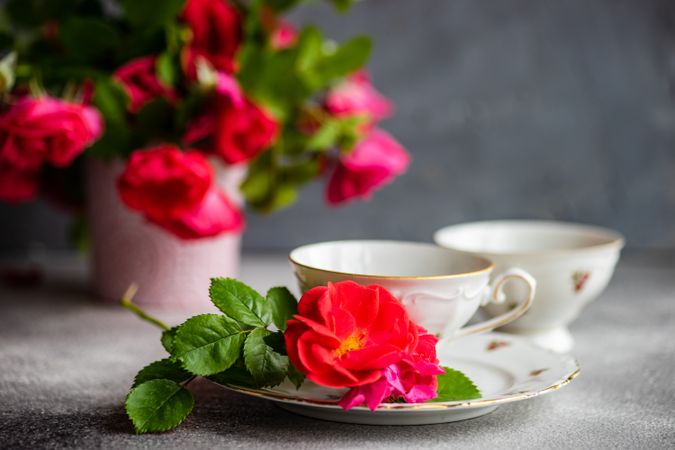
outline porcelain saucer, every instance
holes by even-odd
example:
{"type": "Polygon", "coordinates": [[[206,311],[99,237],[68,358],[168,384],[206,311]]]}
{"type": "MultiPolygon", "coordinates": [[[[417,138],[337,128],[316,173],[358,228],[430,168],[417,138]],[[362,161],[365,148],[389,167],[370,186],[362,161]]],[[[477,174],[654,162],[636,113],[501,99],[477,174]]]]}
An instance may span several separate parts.
{"type": "Polygon", "coordinates": [[[345,391],[325,388],[307,381],[298,390],[288,381],[274,388],[255,389],[232,385],[222,385],[233,391],[270,400],[282,408],[297,414],[330,421],[361,424],[382,425],[419,425],[451,422],[478,417],[493,411],[501,404],[523,400],[554,391],[564,386],[579,374],[579,366],[571,356],[558,354],[531,344],[526,338],[502,333],[491,332],[479,335],[474,335],[453,341],[439,344],[437,352],[441,364],[461,371],[471,378],[481,391],[482,396],[477,399],[462,401],[411,404],[401,403],[384,403],[374,412],[364,407],[356,407],[346,412],[336,403],[345,391]]]}

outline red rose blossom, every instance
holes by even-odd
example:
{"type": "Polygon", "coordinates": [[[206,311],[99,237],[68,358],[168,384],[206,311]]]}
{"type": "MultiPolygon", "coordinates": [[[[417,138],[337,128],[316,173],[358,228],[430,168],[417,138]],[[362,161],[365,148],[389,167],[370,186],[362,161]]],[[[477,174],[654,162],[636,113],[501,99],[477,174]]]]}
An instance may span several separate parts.
{"type": "Polygon", "coordinates": [[[23,97],[6,112],[0,116],[0,199],[13,202],[28,201],[34,199],[38,191],[38,176],[42,167],[46,162],[58,167],[67,166],[102,134],[103,122],[98,112],[93,108],[49,97],[37,98],[23,97]]]}
{"type": "Polygon", "coordinates": [[[219,73],[215,91],[215,97],[210,107],[204,113],[193,120],[187,127],[183,137],[184,145],[196,145],[218,155],[229,164],[245,162],[254,158],[272,144],[276,138],[279,130],[279,126],[275,119],[268,113],[251,101],[243,96],[233,77],[219,73]]]}
{"type": "Polygon", "coordinates": [[[214,151],[230,164],[248,161],[254,158],[273,143],[278,133],[278,124],[272,116],[251,101],[246,100],[240,108],[231,104],[224,105],[218,109],[216,127],[213,135],[214,151]]]}
{"type": "Polygon", "coordinates": [[[176,101],[176,94],[172,89],[162,84],[156,75],[155,66],[156,59],[153,55],[134,59],[119,68],[114,72],[114,76],[124,87],[130,98],[129,111],[136,112],[147,102],[157,97],[165,97],[172,101],[176,101]]]}
{"type": "Polygon", "coordinates": [[[146,150],[135,151],[130,157],[124,172],[118,180],[118,189],[122,200],[129,208],[143,212],[149,218],[157,221],[177,217],[194,209],[199,205],[212,184],[212,169],[203,155],[196,151],[182,152],[172,145],[163,145],[146,150]]]}
{"type": "Polygon", "coordinates": [[[409,156],[405,149],[387,133],[378,129],[373,129],[363,140],[358,143],[350,153],[339,158],[337,165],[328,182],[326,197],[329,204],[336,205],[357,198],[368,198],[372,192],[405,172],[410,160],[409,156]]]}
{"type": "Polygon", "coordinates": [[[234,58],[242,37],[242,29],[241,20],[237,11],[227,0],[188,0],[181,17],[188,25],[192,32],[192,38],[186,53],[186,70],[190,78],[195,78],[195,62],[198,57],[203,57],[217,70],[229,72],[234,71],[234,58]]]}
{"type": "Polygon", "coordinates": [[[401,360],[402,356],[418,345],[418,328],[410,319],[403,305],[388,290],[376,285],[364,287],[350,281],[314,287],[303,295],[298,305],[298,313],[288,324],[285,334],[286,347],[291,363],[315,383],[325,386],[339,388],[365,385],[380,379],[385,368],[401,360]]]}
{"type": "Polygon", "coordinates": [[[132,154],[124,171],[118,180],[118,189],[121,199],[129,208],[142,212],[149,221],[171,232],[182,239],[193,239],[215,235],[228,231],[237,231],[243,229],[244,221],[242,214],[230,200],[213,186],[213,177],[211,168],[205,157],[197,151],[181,152],[176,146],[164,145],[152,149],[137,151],[132,154]]]}
{"type": "Polygon", "coordinates": [[[94,108],[49,97],[37,98],[24,97],[20,100],[5,113],[0,116],[0,160],[18,169],[27,170],[36,170],[46,161],[57,167],[67,167],[85,148],[93,143],[102,134],[103,122],[99,113],[94,108]]]}

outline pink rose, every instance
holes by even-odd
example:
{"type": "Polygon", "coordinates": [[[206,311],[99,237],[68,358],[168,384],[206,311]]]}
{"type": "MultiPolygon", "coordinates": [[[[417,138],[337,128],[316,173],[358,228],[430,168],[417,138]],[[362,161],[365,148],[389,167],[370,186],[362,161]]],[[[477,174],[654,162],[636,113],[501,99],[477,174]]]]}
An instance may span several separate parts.
{"type": "Polygon", "coordinates": [[[338,403],[346,410],[365,403],[371,410],[375,410],[383,401],[390,400],[395,401],[401,399],[408,403],[418,403],[433,399],[437,396],[437,389],[438,385],[437,376],[445,372],[439,365],[436,357],[435,346],[438,340],[435,336],[426,333],[425,329],[418,327],[419,336],[416,348],[404,355],[399,361],[388,366],[382,371],[381,377],[372,383],[351,388],[338,403]]]}
{"type": "Polygon", "coordinates": [[[174,102],[177,98],[175,92],[170,88],[162,84],[156,75],[155,66],[156,57],[152,56],[148,56],[134,59],[119,68],[114,72],[114,76],[124,87],[130,98],[129,110],[134,113],[138,111],[143,104],[157,97],[165,97],[174,102]]]}
{"type": "Polygon", "coordinates": [[[242,36],[242,28],[241,19],[236,9],[226,0],[188,0],[182,15],[183,20],[191,29],[192,37],[186,52],[186,72],[190,78],[195,78],[195,62],[198,57],[203,57],[218,71],[233,72],[235,64],[235,54],[239,47],[242,36]]]}
{"type": "Polygon", "coordinates": [[[291,23],[281,19],[279,19],[275,28],[270,37],[270,44],[273,49],[282,50],[293,46],[297,42],[298,33],[295,27],[291,23]]]}
{"type": "Polygon", "coordinates": [[[375,122],[387,117],[392,113],[393,107],[390,101],[377,91],[370,82],[369,76],[365,72],[361,71],[352,75],[336,87],[328,92],[325,99],[325,106],[328,111],[337,116],[343,116],[364,115],[368,117],[370,122],[375,122]]]}
{"type": "Polygon", "coordinates": [[[90,145],[102,134],[103,122],[98,111],[93,108],[49,97],[39,98],[25,97],[17,102],[9,111],[0,116],[0,160],[18,169],[27,170],[36,170],[46,161],[57,167],[67,167],[86,147],[90,145]]]}
{"type": "Polygon", "coordinates": [[[184,239],[191,239],[215,235],[227,231],[234,231],[242,229],[244,225],[243,217],[236,207],[220,192],[213,185],[213,177],[211,167],[205,157],[197,151],[182,152],[176,147],[169,145],[163,145],[149,149],[137,151],[132,154],[123,173],[118,180],[118,191],[123,202],[131,209],[142,212],[149,221],[167,230],[184,239]]]}
{"type": "Polygon", "coordinates": [[[350,153],[339,158],[337,165],[328,182],[326,197],[329,204],[336,205],[357,198],[369,198],[373,191],[390,182],[396,177],[404,173],[410,161],[410,157],[403,147],[387,133],[379,129],[373,129],[363,140],[358,143],[350,153]]]}
{"type": "Polygon", "coordinates": [[[210,107],[204,113],[193,120],[187,127],[183,137],[184,145],[197,145],[222,157],[225,162],[232,164],[248,161],[254,158],[261,152],[272,145],[278,134],[278,124],[272,116],[254,103],[244,97],[234,78],[219,72],[215,91],[216,95],[210,107]]]}

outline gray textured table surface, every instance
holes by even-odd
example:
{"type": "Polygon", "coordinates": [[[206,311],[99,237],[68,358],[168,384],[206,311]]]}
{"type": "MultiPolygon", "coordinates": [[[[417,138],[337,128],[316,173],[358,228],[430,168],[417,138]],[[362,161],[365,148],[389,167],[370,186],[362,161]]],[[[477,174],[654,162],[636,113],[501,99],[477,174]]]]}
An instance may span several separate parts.
{"type": "MultiPolygon", "coordinates": [[[[68,264],[41,286],[27,290],[0,290],[0,448],[53,448],[57,447],[106,448],[327,448],[598,448],[675,448],[675,258],[672,253],[655,257],[624,257],[608,290],[590,306],[572,327],[577,343],[574,353],[583,368],[580,376],[564,389],[543,397],[502,406],[494,412],[481,418],[452,424],[406,427],[384,427],[337,424],[294,416],[263,400],[239,396],[203,381],[191,385],[198,399],[194,412],[183,425],[171,433],[135,436],[121,406],[132,378],[139,368],[163,354],[156,330],[117,307],[102,305],[87,294],[82,270],[68,264]]],[[[260,289],[293,282],[283,257],[246,256],[242,274],[243,280],[260,289]]]]}

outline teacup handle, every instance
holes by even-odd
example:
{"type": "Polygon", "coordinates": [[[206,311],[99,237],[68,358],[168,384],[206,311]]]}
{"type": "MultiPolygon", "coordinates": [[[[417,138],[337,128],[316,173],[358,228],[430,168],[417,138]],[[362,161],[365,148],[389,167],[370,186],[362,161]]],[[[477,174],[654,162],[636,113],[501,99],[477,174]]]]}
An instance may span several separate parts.
{"type": "Polygon", "coordinates": [[[484,306],[491,302],[499,304],[504,302],[505,296],[503,289],[504,285],[511,281],[519,281],[524,283],[528,288],[528,294],[514,308],[507,312],[489,320],[465,327],[457,331],[453,338],[463,337],[472,334],[490,331],[505,325],[515,320],[525,313],[531,305],[535,294],[536,286],[536,281],[530,274],[523,270],[518,268],[511,268],[498,275],[487,288],[487,294],[483,300],[481,306],[484,306]]]}

